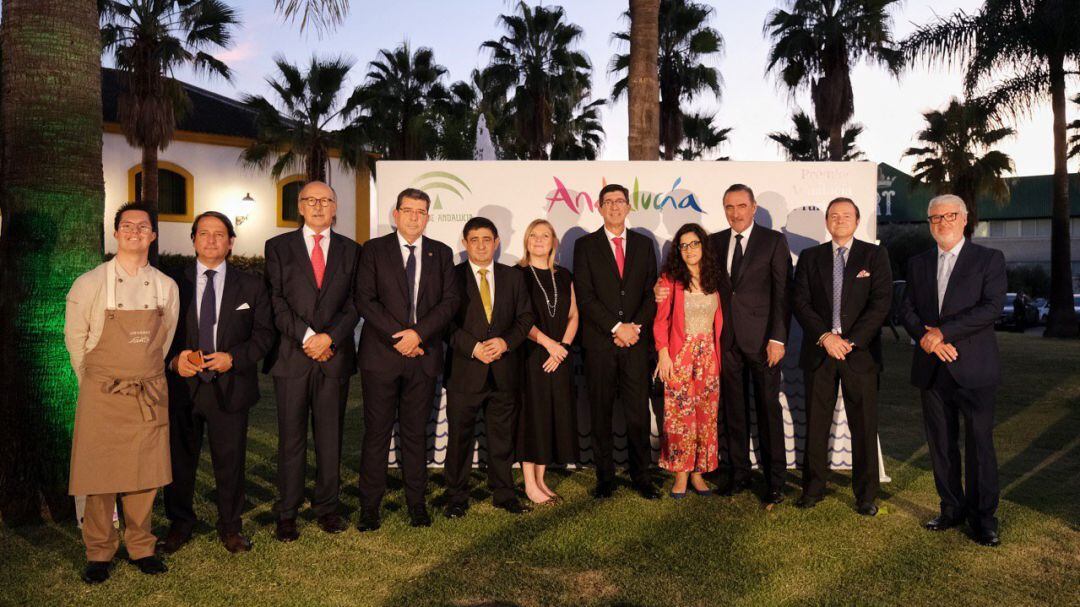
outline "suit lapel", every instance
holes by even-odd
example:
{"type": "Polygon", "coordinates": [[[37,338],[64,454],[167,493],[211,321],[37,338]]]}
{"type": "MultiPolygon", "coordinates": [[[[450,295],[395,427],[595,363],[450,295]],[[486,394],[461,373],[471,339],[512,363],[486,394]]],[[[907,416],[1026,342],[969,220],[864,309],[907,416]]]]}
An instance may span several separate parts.
{"type": "Polygon", "coordinates": [[[434,273],[436,269],[434,265],[434,257],[430,240],[426,236],[422,236],[420,240],[421,247],[417,254],[418,260],[421,264],[419,284],[416,295],[416,300],[418,309],[422,296],[433,279],[434,273]]]}
{"type": "Polygon", "coordinates": [[[616,279],[620,279],[617,264],[612,247],[612,243],[608,239],[605,229],[602,227],[594,234],[597,234],[597,244],[602,250],[601,256],[604,258],[616,279]]]}
{"type": "Polygon", "coordinates": [[[295,232],[295,237],[291,241],[291,245],[293,256],[306,268],[302,271],[308,279],[313,290],[318,290],[315,279],[314,272],[306,246],[305,237],[303,227],[295,232]]]}
{"type": "Polygon", "coordinates": [[[630,229],[625,227],[624,232],[626,248],[624,264],[624,273],[620,281],[624,283],[636,258],[640,253],[641,243],[638,242],[632,246],[631,245],[636,239],[631,238],[630,229]]]}
{"type": "MultiPolygon", "coordinates": [[[[761,242],[763,232],[760,226],[755,225],[750,236],[744,244],[744,250],[743,257],[740,263],[738,280],[738,284],[742,282],[747,273],[746,271],[749,267],[756,252],[762,248],[761,242]],[[758,231],[758,235],[754,236],[753,231],[758,231]],[[751,243],[756,246],[750,248],[751,243]]],[[[725,258],[725,266],[726,264],[726,256],[725,258]]]]}
{"type": "Polygon", "coordinates": [[[865,265],[867,250],[858,240],[853,239],[850,246],[843,276],[842,294],[850,293],[855,279],[858,273],[865,265]]]}
{"type": "Polygon", "coordinates": [[[198,297],[197,282],[195,278],[196,265],[193,261],[186,269],[184,275],[190,295],[190,301],[185,315],[186,333],[185,337],[187,345],[193,345],[197,348],[198,340],[198,297]]]}
{"type": "MultiPolygon", "coordinates": [[[[947,284],[946,289],[940,310],[941,315],[945,313],[950,302],[950,294],[954,289],[954,285],[958,279],[957,277],[967,273],[971,264],[974,260],[974,253],[970,242],[965,242],[955,261],[947,284]]],[[[936,268],[937,262],[935,262],[934,284],[936,290],[937,280],[936,268]]],[[[935,249],[935,259],[939,259],[939,255],[935,249]]]]}
{"type": "MultiPolygon", "coordinates": [[[[328,246],[326,265],[323,281],[323,289],[320,291],[325,291],[327,286],[331,283],[338,267],[341,265],[342,249],[341,236],[330,229],[330,240],[328,246]]],[[[314,275],[312,270],[312,277],[314,275]]]]}
{"type": "Polygon", "coordinates": [[[226,271],[224,281],[223,291],[217,325],[216,334],[216,344],[219,351],[223,349],[224,341],[224,333],[225,327],[229,326],[233,314],[237,305],[239,290],[238,278],[235,274],[236,270],[226,263],[226,271]]]}
{"type": "Polygon", "coordinates": [[[827,299],[831,307],[834,296],[834,291],[832,275],[834,259],[833,261],[832,247],[830,243],[826,243],[818,253],[817,265],[823,281],[825,284],[825,291],[829,297],[827,299]]]}
{"type": "Polygon", "coordinates": [[[718,245],[715,253],[718,257],[718,263],[722,280],[730,284],[730,276],[727,267],[727,256],[732,232],[729,228],[719,233],[717,241],[718,245]]]}
{"type": "Polygon", "coordinates": [[[401,290],[403,301],[408,305],[409,299],[408,283],[398,237],[396,231],[388,236],[389,242],[387,243],[388,257],[387,263],[390,265],[391,271],[401,290]]]}

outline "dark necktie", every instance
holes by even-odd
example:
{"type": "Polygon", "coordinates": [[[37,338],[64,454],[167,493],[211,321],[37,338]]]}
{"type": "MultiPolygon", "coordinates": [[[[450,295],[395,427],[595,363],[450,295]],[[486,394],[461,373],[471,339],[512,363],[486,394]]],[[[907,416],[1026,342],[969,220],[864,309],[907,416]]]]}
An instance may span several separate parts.
{"type": "Polygon", "coordinates": [[[410,251],[405,266],[405,270],[409,296],[409,322],[415,324],[416,320],[415,289],[416,267],[415,249],[417,245],[404,245],[410,251]]]}
{"type": "MultiPolygon", "coordinates": [[[[205,355],[216,352],[215,342],[216,308],[216,296],[214,282],[215,270],[208,269],[204,273],[206,281],[201,301],[199,319],[199,348],[205,355]]],[[[214,372],[199,372],[200,379],[205,382],[211,381],[214,376],[214,372]]]]}
{"type": "Polygon", "coordinates": [[[838,334],[842,333],[841,305],[842,297],[843,276],[845,267],[845,259],[846,247],[837,247],[836,254],[833,266],[833,291],[832,314],[832,332],[838,334]]]}
{"type": "Polygon", "coordinates": [[[742,243],[743,235],[739,234],[735,236],[736,243],[731,263],[730,275],[732,284],[736,283],[738,278],[739,268],[744,254],[742,243]]]}

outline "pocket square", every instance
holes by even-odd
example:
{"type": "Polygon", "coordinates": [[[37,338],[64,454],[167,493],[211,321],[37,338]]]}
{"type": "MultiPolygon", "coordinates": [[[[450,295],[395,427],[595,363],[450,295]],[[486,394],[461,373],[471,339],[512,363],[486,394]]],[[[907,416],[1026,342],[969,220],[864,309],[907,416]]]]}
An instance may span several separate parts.
{"type": "Polygon", "coordinates": [[[871,273],[864,269],[859,272],[856,278],[863,278],[870,277],[871,273]]]}
{"type": "Polygon", "coordinates": [[[236,308],[236,311],[238,311],[250,309],[250,305],[249,304],[245,302],[236,308]]]}

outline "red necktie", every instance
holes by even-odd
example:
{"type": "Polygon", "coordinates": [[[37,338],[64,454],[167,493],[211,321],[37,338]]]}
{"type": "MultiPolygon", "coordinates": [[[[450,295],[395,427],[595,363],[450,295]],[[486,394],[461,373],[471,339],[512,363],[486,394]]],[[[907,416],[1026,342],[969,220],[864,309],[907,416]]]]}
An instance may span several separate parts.
{"type": "Polygon", "coordinates": [[[622,278],[624,273],[625,257],[622,245],[623,237],[614,237],[613,241],[615,245],[615,258],[620,278],[622,278]]]}
{"type": "Polygon", "coordinates": [[[314,234],[314,245],[311,256],[311,261],[317,287],[321,289],[326,267],[324,254],[319,242],[325,237],[319,234],[314,234]]]}

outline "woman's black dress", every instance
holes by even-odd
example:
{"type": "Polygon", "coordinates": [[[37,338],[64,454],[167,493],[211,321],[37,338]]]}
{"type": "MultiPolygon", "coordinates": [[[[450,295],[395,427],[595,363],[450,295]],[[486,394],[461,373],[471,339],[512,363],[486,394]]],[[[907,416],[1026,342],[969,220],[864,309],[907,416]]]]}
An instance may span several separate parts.
{"type": "MultiPolygon", "coordinates": [[[[546,349],[535,342],[527,339],[521,413],[518,421],[517,444],[517,460],[544,465],[554,463],[576,463],[579,457],[577,423],[577,402],[573,388],[572,360],[568,358],[552,373],[544,372],[543,365],[549,356],[546,349]]],[[[535,326],[547,336],[557,341],[562,341],[568,322],[571,299],[572,273],[560,266],[555,266],[554,286],[550,271],[519,266],[529,287],[535,326]],[[550,312],[547,301],[554,305],[556,289],[558,294],[554,317],[550,312]]]]}

